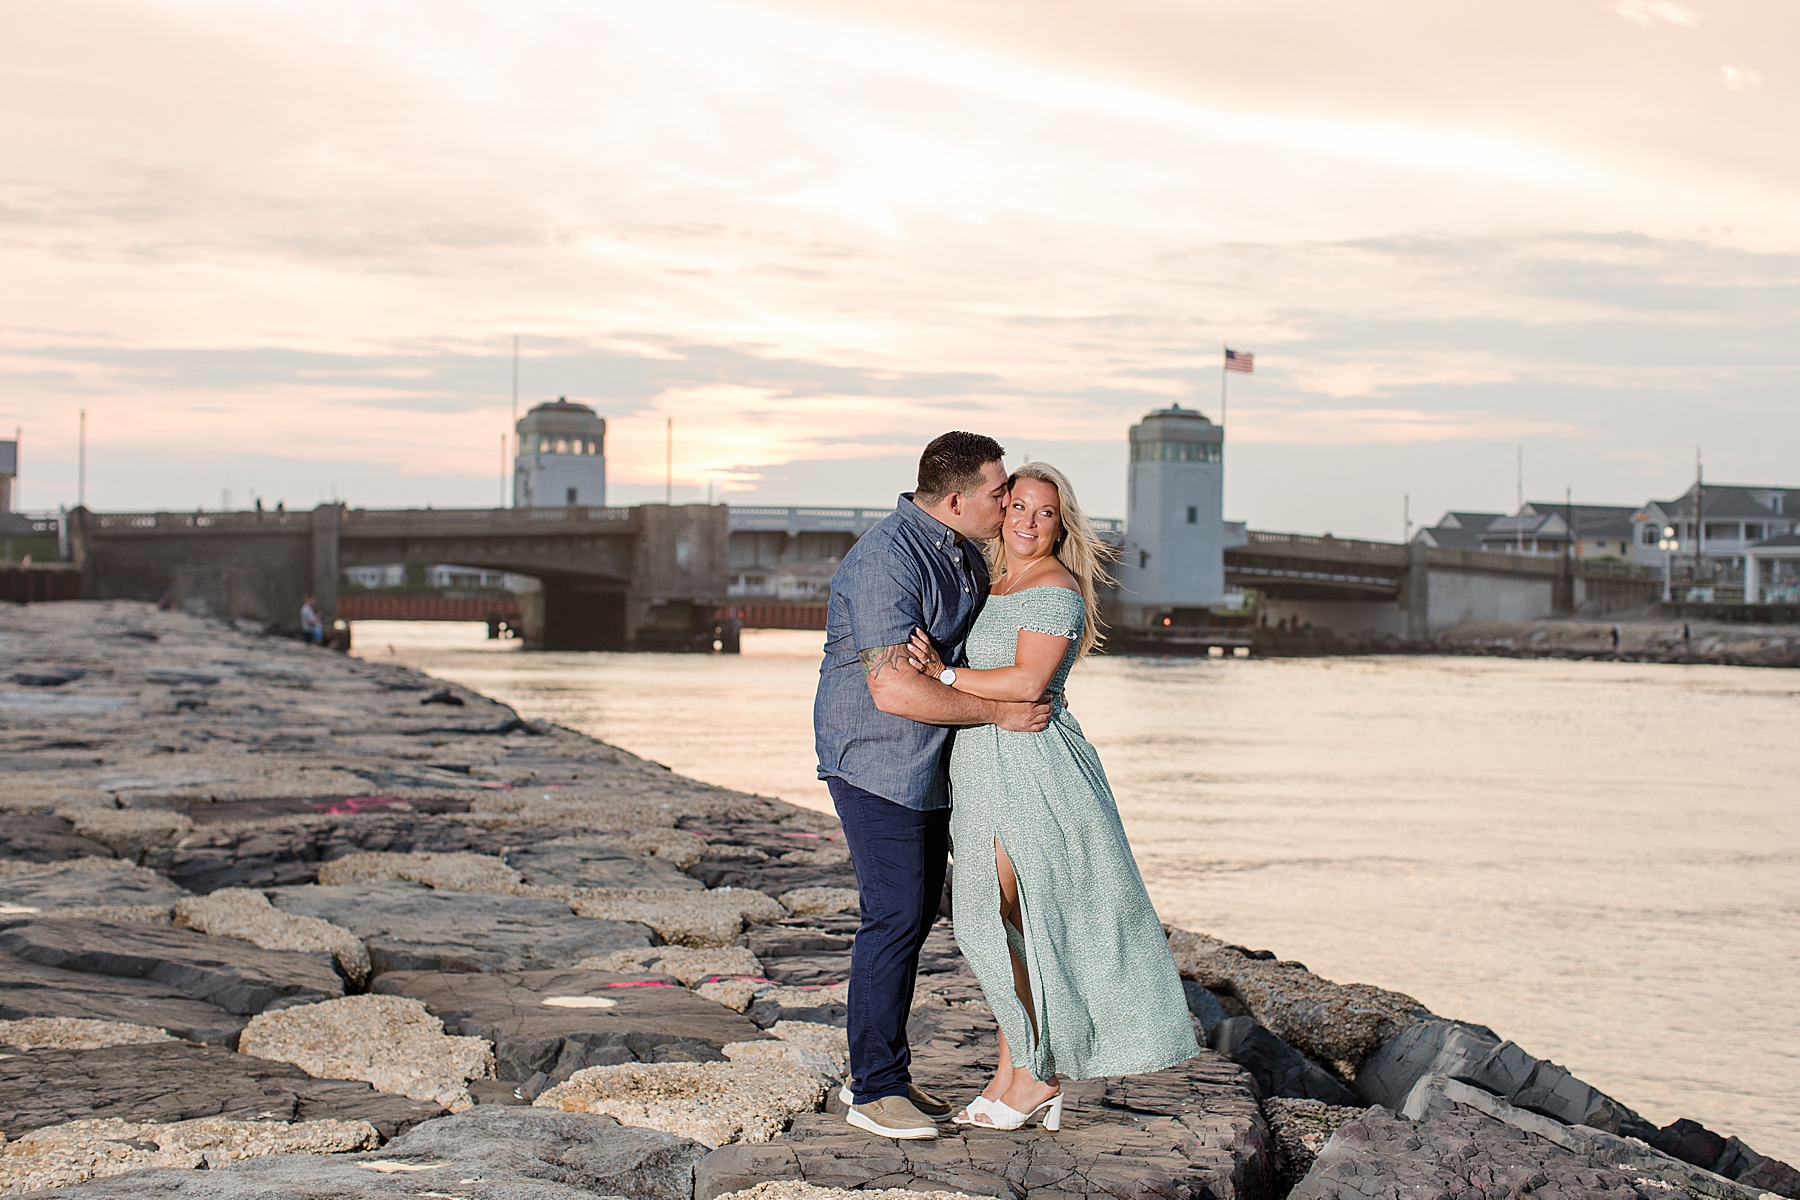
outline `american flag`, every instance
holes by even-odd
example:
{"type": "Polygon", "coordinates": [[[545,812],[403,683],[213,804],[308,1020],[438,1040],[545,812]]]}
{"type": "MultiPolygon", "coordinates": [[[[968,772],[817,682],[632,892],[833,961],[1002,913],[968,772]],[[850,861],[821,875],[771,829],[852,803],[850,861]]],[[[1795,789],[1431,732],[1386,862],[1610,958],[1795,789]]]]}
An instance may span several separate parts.
{"type": "Polygon", "coordinates": [[[1238,351],[1227,348],[1224,352],[1224,370],[1245,373],[1253,373],[1254,365],[1254,353],[1238,351]]]}

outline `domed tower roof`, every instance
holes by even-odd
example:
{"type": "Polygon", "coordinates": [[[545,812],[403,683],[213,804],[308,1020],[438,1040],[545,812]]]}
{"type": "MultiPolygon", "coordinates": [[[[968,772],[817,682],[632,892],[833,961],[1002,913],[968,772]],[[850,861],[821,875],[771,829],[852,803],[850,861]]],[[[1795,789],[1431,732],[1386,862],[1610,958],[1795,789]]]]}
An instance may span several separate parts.
{"type": "Polygon", "coordinates": [[[560,398],[535,405],[518,421],[517,430],[520,434],[535,433],[588,437],[603,436],[605,422],[590,406],[560,398]]]}
{"type": "Polygon", "coordinates": [[[1147,413],[1140,423],[1131,427],[1129,437],[1132,442],[1160,441],[1222,441],[1223,431],[1198,410],[1187,409],[1177,405],[1147,413]]]}

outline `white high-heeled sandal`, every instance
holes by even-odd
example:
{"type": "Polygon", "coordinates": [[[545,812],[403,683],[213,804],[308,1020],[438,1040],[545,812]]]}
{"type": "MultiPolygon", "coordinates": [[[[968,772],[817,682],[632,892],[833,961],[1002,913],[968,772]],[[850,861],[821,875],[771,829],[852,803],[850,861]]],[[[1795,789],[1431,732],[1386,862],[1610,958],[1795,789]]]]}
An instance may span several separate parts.
{"type": "Polygon", "coordinates": [[[990,1101],[986,1113],[987,1121],[977,1120],[971,1123],[975,1126],[1000,1130],[1016,1130],[1024,1126],[1040,1113],[1044,1114],[1040,1123],[1045,1130],[1054,1132],[1060,1129],[1063,1112],[1063,1094],[1060,1090],[1027,1112],[1021,1112],[1000,1101],[990,1101]]]}
{"type": "Polygon", "coordinates": [[[982,1123],[975,1119],[978,1115],[991,1112],[992,1107],[1002,1102],[990,1100],[984,1096],[979,1095],[967,1104],[962,1113],[957,1114],[953,1119],[953,1123],[959,1126],[974,1126],[982,1123]]]}

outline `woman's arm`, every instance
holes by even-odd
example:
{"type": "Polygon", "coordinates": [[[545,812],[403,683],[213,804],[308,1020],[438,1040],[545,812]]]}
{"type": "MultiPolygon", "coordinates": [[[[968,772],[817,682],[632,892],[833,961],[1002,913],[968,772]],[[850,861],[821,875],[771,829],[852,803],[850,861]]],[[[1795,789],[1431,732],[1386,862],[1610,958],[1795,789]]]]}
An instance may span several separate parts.
{"type": "MultiPolygon", "coordinates": [[[[1068,649],[1071,639],[1024,628],[1018,634],[1014,666],[985,670],[960,667],[956,669],[954,689],[970,695],[996,701],[1031,701],[1041,697],[1068,649]]],[[[915,632],[911,645],[911,666],[935,678],[943,669],[941,659],[921,630],[915,632]]]]}

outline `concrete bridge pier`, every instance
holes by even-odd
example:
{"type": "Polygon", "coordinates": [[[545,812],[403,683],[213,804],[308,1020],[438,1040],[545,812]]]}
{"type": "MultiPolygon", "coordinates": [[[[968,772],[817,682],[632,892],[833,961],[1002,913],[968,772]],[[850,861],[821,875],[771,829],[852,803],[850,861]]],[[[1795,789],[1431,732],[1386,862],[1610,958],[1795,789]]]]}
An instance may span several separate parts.
{"type": "Polygon", "coordinates": [[[291,629],[297,626],[302,598],[311,593],[326,621],[335,620],[340,570],[358,565],[456,563],[538,580],[538,587],[521,595],[524,643],[532,649],[710,651],[717,637],[716,613],[727,599],[728,515],[723,505],[441,510],[353,510],[333,503],[307,512],[71,514],[71,543],[85,598],[156,600],[169,591],[179,606],[204,615],[251,618],[291,629]]]}

